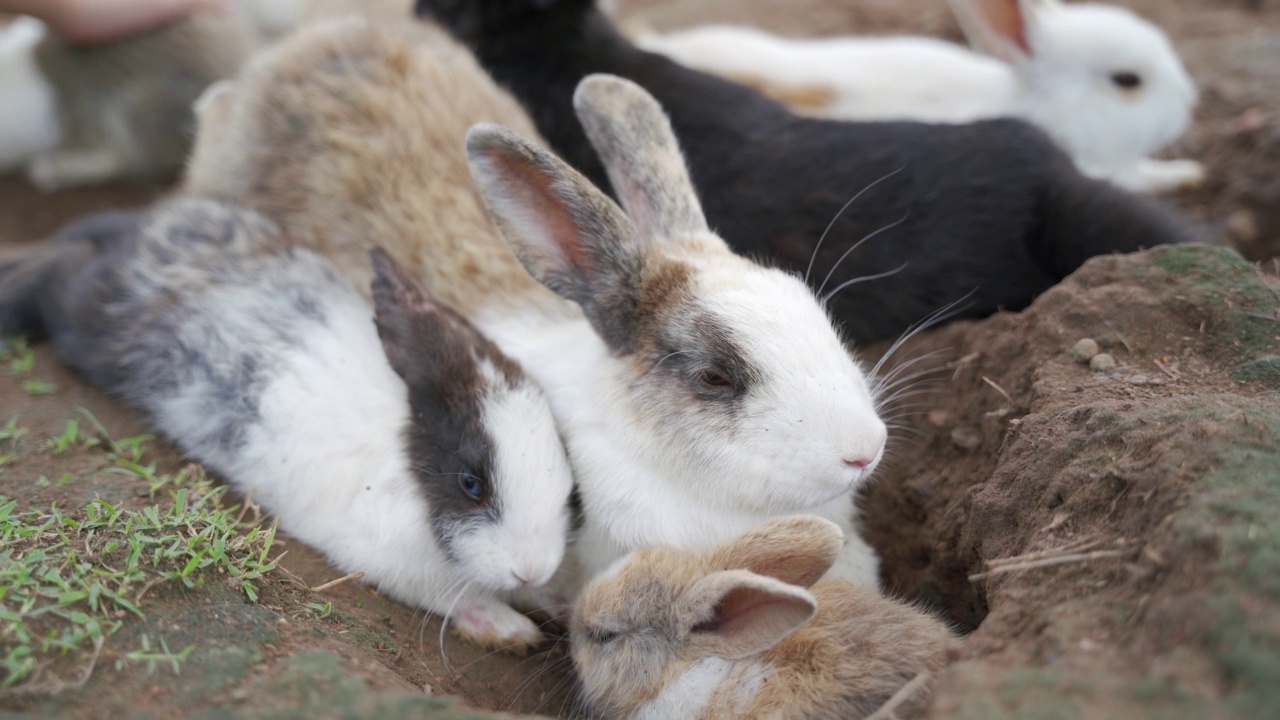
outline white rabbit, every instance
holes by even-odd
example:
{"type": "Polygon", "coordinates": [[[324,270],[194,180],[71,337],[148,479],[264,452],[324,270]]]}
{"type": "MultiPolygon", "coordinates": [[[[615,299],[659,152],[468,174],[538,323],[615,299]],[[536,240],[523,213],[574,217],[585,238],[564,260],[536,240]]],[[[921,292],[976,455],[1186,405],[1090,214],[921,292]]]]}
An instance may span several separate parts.
{"type": "Polygon", "coordinates": [[[561,564],[569,530],[572,475],[546,398],[519,367],[452,310],[429,297],[381,251],[374,254],[373,306],[324,258],[304,249],[262,250],[283,244],[279,230],[256,213],[205,200],[180,199],[160,205],[148,215],[118,213],[94,216],[74,225],[46,245],[0,266],[0,332],[50,337],[60,356],[95,385],[147,412],[155,425],[186,451],[279,519],[281,529],[323,553],[340,572],[364,571],[366,581],[396,600],[446,616],[460,636],[490,647],[522,651],[541,642],[540,628],[506,603],[512,593],[546,583],[561,564]]]}
{"type": "Polygon", "coordinates": [[[1070,154],[1082,171],[1134,191],[1156,192],[1202,181],[1205,170],[1195,161],[1156,161],[1147,156],[1180,138],[1190,122],[1199,94],[1164,32],[1125,8],[1093,3],[1065,4],[1055,0],[950,0],[972,44],[986,55],[944,41],[921,37],[853,37],[805,40],[782,38],[748,27],[712,26],[637,38],[637,45],[693,67],[754,86],[806,115],[845,120],[911,120],[959,123],[1007,115],[1023,118],[1039,126],[1070,154]]]}
{"type": "Polygon", "coordinates": [[[799,277],[736,256],[708,227],[667,119],[654,99],[630,82],[604,76],[585,79],[576,93],[576,108],[609,170],[626,211],[535,141],[531,121],[456,42],[427,24],[380,25],[350,20],[308,27],[254,61],[232,86],[219,88],[200,111],[221,120],[205,124],[187,175],[190,191],[232,198],[259,208],[328,256],[362,285],[369,272],[364,256],[370,238],[381,238],[390,253],[422,280],[426,291],[457,308],[538,381],[552,403],[581,492],[586,524],[575,547],[588,572],[599,571],[630,549],[661,542],[694,548],[713,544],[777,515],[804,511],[826,516],[844,527],[849,542],[835,573],[870,586],[878,582],[877,558],[853,531],[853,492],[868,479],[883,455],[886,434],[866,378],[816,299],[799,277]],[[467,163],[497,228],[469,187],[467,163]],[[518,132],[487,124],[466,130],[476,121],[498,121],[518,132]]]}
{"type": "Polygon", "coordinates": [[[573,607],[569,644],[586,705],[599,717],[615,720],[851,720],[868,716],[892,698],[903,698],[902,709],[918,708],[931,675],[944,666],[956,640],[954,632],[934,616],[869,589],[834,579],[819,579],[835,559],[842,542],[839,528],[819,518],[800,516],[777,519],[707,551],[691,551],[659,546],[635,551],[586,586],[573,607]]]}

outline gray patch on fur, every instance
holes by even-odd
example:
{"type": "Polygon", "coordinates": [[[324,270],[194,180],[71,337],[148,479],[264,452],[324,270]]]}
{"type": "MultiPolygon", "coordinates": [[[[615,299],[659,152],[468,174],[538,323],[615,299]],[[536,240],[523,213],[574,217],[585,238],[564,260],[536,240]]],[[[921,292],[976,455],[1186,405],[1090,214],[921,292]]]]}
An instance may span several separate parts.
{"type": "Polygon", "coordinates": [[[86,264],[68,256],[66,272],[56,273],[43,297],[45,322],[60,354],[94,384],[157,416],[179,407],[197,429],[183,434],[187,451],[216,466],[243,444],[245,436],[260,419],[259,402],[279,369],[281,350],[296,347],[307,328],[325,323],[324,298],[353,292],[325,261],[305,251],[264,254],[256,251],[277,237],[276,228],[254,213],[203,201],[178,200],[156,209],[146,222],[109,240],[96,239],[102,252],[86,264]]]}

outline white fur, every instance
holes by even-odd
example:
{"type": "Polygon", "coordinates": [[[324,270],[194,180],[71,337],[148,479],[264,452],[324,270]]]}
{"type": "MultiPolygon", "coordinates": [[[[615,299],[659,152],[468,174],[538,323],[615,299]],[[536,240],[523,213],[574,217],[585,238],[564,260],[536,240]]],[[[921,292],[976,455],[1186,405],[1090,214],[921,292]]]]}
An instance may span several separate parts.
{"type": "Polygon", "coordinates": [[[475,551],[475,559],[467,558],[475,567],[490,569],[495,575],[487,582],[498,587],[515,579],[517,583],[539,586],[548,582],[559,566],[568,533],[566,503],[573,487],[573,476],[547,400],[538,389],[528,382],[509,390],[501,384],[491,364],[486,360],[481,363],[482,375],[494,381],[494,389],[485,399],[482,416],[488,435],[496,440],[494,470],[502,501],[503,522],[483,532],[493,535],[484,544],[469,542],[465,544],[466,556],[475,551]]]}
{"type": "Polygon", "coordinates": [[[303,22],[307,12],[308,0],[237,0],[236,7],[258,30],[270,36],[281,35],[291,31],[303,22]]]}
{"type": "Polygon", "coordinates": [[[715,710],[728,712],[727,717],[735,717],[743,712],[770,676],[770,667],[756,659],[732,661],[709,655],[693,663],[662,691],[658,697],[641,706],[633,716],[634,720],[665,720],[707,717],[713,697],[716,701],[715,710]]]}
{"type": "Polygon", "coordinates": [[[626,361],[615,358],[583,318],[550,324],[545,316],[496,314],[475,318],[481,329],[532,375],[546,394],[562,432],[580,490],[586,520],[574,549],[588,577],[602,571],[630,550],[660,543],[689,548],[709,547],[781,515],[812,513],[836,522],[846,534],[846,548],[832,574],[869,587],[878,584],[878,558],[853,529],[853,490],[870,475],[883,453],[887,428],[876,414],[864,376],[806,286],[798,278],[731,255],[726,262],[696,262],[696,296],[737,333],[763,378],[740,414],[744,419],[733,433],[716,432],[715,422],[695,414],[651,419],[625,387],[626,361]],[[864,471],[848,468],[843,460],[858,457],[874,460],[864,471]]]}
{"type": "Polygon", "coordinates": [[[789,87],[829,88],[834,94],[832,104],[811,109],[814,115],[840,119],[913,119],[946,122],[968,122],[990,116],[992,107],[1007,107],[1019,91],[1018,82],[1007,64],[941,40],[907,36],[809,39],[797,40],[776,36],[751,27],[712,25],[659,35],[642,35],[635,40],[639,47],[665,55],[682,64],[719,75],[746,80],[758,78],[789,87]]]}
{"type": "Polygon", "coordinates": [[[868,37],[808,40],[793,40],[738,26],[714,26],[638,38],[636,44],[696,68],[746,81],[756,78],[781,86],[828,88],[835,99],[823,107],[796,107],[798,112],[842,120],[908,119],[953,124],[1012,114],[1039,125],[1074,158],[1082,171],[1136,191],[1159,191],[1201,181],[1204,168],[1187,161],[1163,163],[1145,157],[1175,141],[1187,129],[1199,94],[1164,32],[1127,9],[1093,3],[1063,4],[1055,0],[1022,0],[1029,54],[1010,46],[1003,49],[1008,63],[942,41],[915,37],[868,37]],[[1123,91],[1109,80],[1112,72],[1138,71],[1145,81],[1141,91],[1123,91]]]}
{"type": "Polygon", "coordinates": [[[30,17],[19,17],[0,31],[0,113],[0,172],[10,172],[23,168],[30,157],[56,147],[62,141],[62,131],[55,91],[40,72],[35,61],[34,50],[44,37],[47,30],[42,22],[30,17]]]}
{"type": "MultiPolygon", "coordinates": [[[[497,444],[494,485],[502,506],[500,523],[484,523],[454,544],[458,563],[447,560],[432,532],[427,502],[410,467],[404,430],[408,421],[407,387],[387,362],[366,300],[343,283],[324,295],[324,323],[308,323],[299,341],[275,347],[269,357],[280,364],[259,399],[260,421],[247,428],[244,446],[226,453],[206,446],[196,454],[243,493],[280,518],[281,529],[324,553],[340,572],[364,571],[366,580],[395,600],[440,614],[453,612],[455,625],[475,637],[534,643],[542,636],[533,623],[503,603],[508,593],[525,583],[546,582],[562,560],[568,529],[567,500],[573,480],[545,398],[528,382],[510,390],[498,383],[483,400],[482,420],[497,444]]],[[[209,393],[197,383],[153,407],[158,424],[180,442],[210,434],[209,393]]],[[[285,301],[257,288],[221,292],[204,299],[221,314],[220,326],[231,337],[252,337],[255,313],[264,311],[264,292],[270,302],[285,301]]],[[[481,375],[497,381],[495,370],[484,361],[481,375]]]]}

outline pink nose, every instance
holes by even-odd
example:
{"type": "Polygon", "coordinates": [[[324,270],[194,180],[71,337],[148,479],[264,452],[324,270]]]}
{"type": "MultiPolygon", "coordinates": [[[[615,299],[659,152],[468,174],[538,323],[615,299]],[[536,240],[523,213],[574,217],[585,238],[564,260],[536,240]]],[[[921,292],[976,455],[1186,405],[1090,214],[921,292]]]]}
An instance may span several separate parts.
{"type": "Polygon", "coordinates": [[[866,459],[846,459],[843,461],[846,466],[860,470],[864,469],[871,464],[871,461],[866,459]]]}

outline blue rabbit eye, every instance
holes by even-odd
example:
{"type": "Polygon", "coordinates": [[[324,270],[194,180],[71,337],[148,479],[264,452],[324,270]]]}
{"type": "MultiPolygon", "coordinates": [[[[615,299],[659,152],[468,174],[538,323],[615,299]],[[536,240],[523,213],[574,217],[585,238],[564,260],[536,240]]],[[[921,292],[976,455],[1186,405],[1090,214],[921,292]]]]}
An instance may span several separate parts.
{"type": "Polygon", "coordinates": [[[482,481],[477,477],[468,473],[459,474],[458,484],[460,489],[469,497],[478,502],[483,500],[484,496],[484,489],[482,481]]]}

